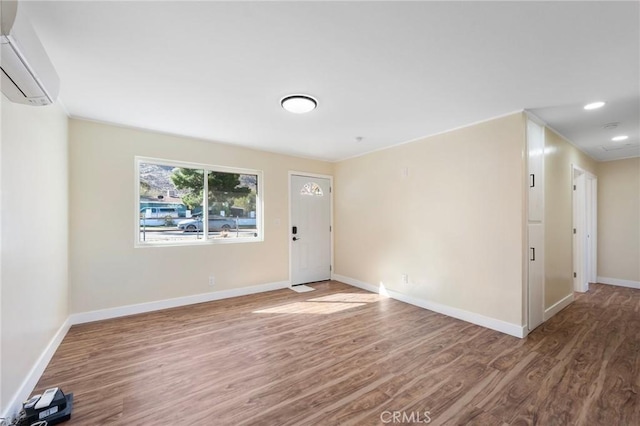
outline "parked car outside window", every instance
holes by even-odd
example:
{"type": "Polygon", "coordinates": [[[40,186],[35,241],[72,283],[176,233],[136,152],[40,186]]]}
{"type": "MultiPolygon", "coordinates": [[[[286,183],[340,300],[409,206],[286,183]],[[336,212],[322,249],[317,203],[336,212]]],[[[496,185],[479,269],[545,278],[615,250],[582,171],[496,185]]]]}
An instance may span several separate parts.
{"type": "MultiPolygon", "coordinates": [[[[218,216],[209,217],[208,221],[209,231],[227,231],[232,229],[236,229],[236,220],[232,218],[229,218],[218,216]]],[[[177,228],[185,232],[191,232],[202,231],[202,216],[180,221],[177,225],[177,228]]]]}

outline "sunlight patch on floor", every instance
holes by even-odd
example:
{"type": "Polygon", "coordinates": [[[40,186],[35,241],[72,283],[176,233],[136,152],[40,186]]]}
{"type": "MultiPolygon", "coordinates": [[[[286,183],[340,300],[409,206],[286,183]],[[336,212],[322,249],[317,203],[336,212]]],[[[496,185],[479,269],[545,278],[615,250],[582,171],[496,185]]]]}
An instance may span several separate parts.
{"type": "Polygon", "coordinates": [[[365,305],[367,304],[365,303],[322,302],[314,302],[309,301],[305,302],[296,302],[284,305],[254,311],[253,313],[266,313],[271,314],[275,313],[282,314],[330,314],[365,305]]]}
{"type": "Polygon", "coordinates": [[[367,303],[371,303],[376,302],[380,300],[380,295],[373,293],[341,293],[337,294],[333,294],[325,296],[309,299],[310,302],[345,302],[352,303],[356,302],[367,303]]]}

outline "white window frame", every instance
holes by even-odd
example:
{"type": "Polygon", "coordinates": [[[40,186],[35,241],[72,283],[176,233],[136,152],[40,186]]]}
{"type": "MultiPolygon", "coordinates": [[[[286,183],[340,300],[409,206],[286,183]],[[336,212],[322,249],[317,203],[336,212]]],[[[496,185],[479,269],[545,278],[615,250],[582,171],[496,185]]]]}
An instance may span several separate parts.
{"type": "Polygon", "coordinates": [[[135,156],[134,161],[135,176],[134,181],[134,248],[205,245],[220,244],[253,243],[264,241],[263,174],[261,170],[248,169],[181,161],[159,158],[135,156]],[[257,237],[235,238],[208,238],[208,196],[208,179],[204,179],[203,219],[203,238],[199,240],[171,241],[156,241],[150,242],[140,241],[140,163],[146,163],[167,166],[196,169],[201,169],[206,171],[256,175],[258,179],[256,191],[256,217],[257,237]]]}

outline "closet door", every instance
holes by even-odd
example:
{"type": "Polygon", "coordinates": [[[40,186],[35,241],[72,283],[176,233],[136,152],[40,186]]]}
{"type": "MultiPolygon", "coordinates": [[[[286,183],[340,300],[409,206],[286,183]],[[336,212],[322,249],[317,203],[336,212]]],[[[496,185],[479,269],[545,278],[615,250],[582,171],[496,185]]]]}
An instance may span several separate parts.
{"type": "Polygon", "coordinates": [[[528,327],[529,331],[533,330],[543,322],[544,306],[544,232],[542,224],[528,224],[528,231],[529,250],[528,257],[528,299],[529,303],[528,316],[528,327]]]}
{"type": "Polygon", "coordinates": [[[542,222],[544,205],[543,201],[544,195],[544,128],[531,120],[527,120],[527,127],[528,165],[529,179],[528,183],[529,187],[528,217],[529,223],[534,222],[542,222]]]}
{"type": "Polygon", "coordinates": [[[526,131],[528,156],[528,207],[527,211],[528,239],[528,251],[527,255],[528,263],[528,314],[527,323],[530,332],[544,321],[544,293],[545,279],[544,256],[544,148],[545,144],[544,133],[544,127],[531,120],[527,120],[527,127],[526,131]]]}

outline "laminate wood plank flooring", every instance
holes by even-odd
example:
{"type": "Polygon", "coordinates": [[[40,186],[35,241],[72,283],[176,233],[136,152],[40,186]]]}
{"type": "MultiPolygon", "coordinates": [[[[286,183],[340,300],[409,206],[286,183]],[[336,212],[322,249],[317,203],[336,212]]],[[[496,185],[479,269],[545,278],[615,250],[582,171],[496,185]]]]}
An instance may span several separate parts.
{"type": "Polygon", "coordinates": [[[336,282],[313,284],[317,291],[297,294],[288,289],[74,326],[69,331],[37,385],[36,392],[56,385],[75,396],[71,425],[365,425],[400,424],[479,425],[640,425],[640,290],[594,284],[586,294],[577,294],[575,302],[522,340],[336,282]]]}

